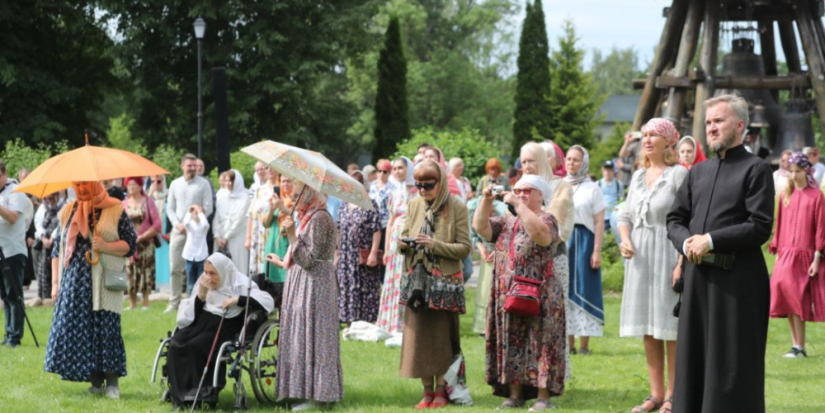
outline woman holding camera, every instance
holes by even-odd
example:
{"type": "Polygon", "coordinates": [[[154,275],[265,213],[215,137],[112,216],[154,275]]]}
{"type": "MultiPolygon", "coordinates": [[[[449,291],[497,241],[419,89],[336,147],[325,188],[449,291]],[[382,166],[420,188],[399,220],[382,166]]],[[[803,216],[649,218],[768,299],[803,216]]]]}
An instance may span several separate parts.
{"type": "Polygon", "coordinates": [[[563,394],[566,367],[565,342],[566,337],[564,291],[561,280],[555,277],[553,264],[555,251],[560,240],[555,218],[543,210],[545,204],[549,204],[551,191],[544,179],[536,175],[526,174],[514,186],[513,192],[504,193],[504,202],[514,207],[518,216],[507,215],[489,218],[494,196],[490,187],[484,190],[482,200],[473,222],[475,229],[482,238],[496,243],[493,285],[488,304],[488,314],[486,368],[486,382],[492,386],[495,395],[508,398],[501,404],[500,409],[522,407],[526,399],[539,398],[529,411],[541,411],[554,408],[549,398],[563,394]],[[539,286],[538,316],[521,315],[506,305],[509,291],[525,278],[539,286]]]}
{"type": "Polygon", "coordinates": [[[680,275],[679,254],[673,247],[667,235],[667,217],[678,191],[688,174],[687,169],[678,164],[679,159],[672,149],[680,136],[671,121],[655,117],[642,127],[641,168],[634,174],[628,194],[626,206],[619,215],[619,231],[622,241],[618,248],[626,260],[619,336],[643,338],[648,370],[651,394],[640,405],[633,408],[632,412],[649,412],[658,410],[663,413],[670,413],[675,374],[676,344],[678,319],[671,314],[679,296],[671,288],[680,275]],[[665,350],[667,350],[668,386],[664,389],[664,372],[665,350]]]}
{"type": "Polygon", "coordinates": [[[414,177],[420,196],[411,200],[408,207],[408,216],[403,228],[399,245],[405,256],[406,278],[402,280],[401,303],[409,308],[405,311],[400,373],[400,377],[421,379],[423,387],[423,396],[416,409],[445,407],[449,403],[444,375],[454,360],[461,352],[459,330],[459,315],[465,312],[462,260],[470,251],[469,228],[467,210],[462,202],[449,194],[447,171],[439,164],[431,160],[425,160],[415,167],[414,177]]]}

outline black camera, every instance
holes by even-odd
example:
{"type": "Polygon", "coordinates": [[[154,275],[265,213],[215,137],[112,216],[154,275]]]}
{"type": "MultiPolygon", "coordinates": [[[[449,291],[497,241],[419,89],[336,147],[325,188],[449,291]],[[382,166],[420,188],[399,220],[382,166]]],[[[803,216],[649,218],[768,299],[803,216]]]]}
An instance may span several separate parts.
{"type": "Polygon", "coordinates": [[[415,238],[405,237],[400,239],[402,240],[401,241],[409,245],[410,246],[414,246],[416,243],[415,238]]]}

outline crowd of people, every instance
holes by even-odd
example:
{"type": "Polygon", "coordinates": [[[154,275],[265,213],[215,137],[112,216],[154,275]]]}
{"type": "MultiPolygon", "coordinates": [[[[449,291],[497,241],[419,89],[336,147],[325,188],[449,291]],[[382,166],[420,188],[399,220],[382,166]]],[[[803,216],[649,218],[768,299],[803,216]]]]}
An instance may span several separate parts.
{"type": "MultiPolygon", "coordinates": [[[[88,392],[118,398],[118,378],[127,374],[119,314],[137,307],[138,295],[144,310],[156,285],[156,267],[169,266],[171,293],[165,312],[177,312],[177,329],[170,346],[168,368],[174,404],[215,403],[220,388],[199,388],[198,379],[214,336],[230,337],[243,327],[242,308],[274,314],[280,321],[277,396],[299,411],[340,401],[344,397],[339,328],[358,322],[368,322],[401,339],[400,377],[421,380],[422,396],[416,409],[448,406],[451,396],[444,373],[463,358],[458,316],[467,312],[464,285],[473,273],[473,253],[480,258],[472,329],[485,339],[484,377],[494,394],[503,398],[500,409],[520,408],[534,398],[530,411],[552,409],[571,377],[570,357],[592,354],[591,337],[603,336],[605,319],[601,279],[602,250],[608,236],[615,237],[626,266],[618,335],[642,339],[651,393],[632,412],[679,412],[737,410],[764,412],[765,346],[769,317],[789,319],[792,347],[785,357],[805,357],[805,322],[825,322],[825,267],[819,265],[825,246],[825,208],[820,182],[825,172],[816,147],[781,153],[777,172],[743,143],[748,131],[747,101],[727,94],[706,101],[706,139],[715,156],[707,159],[696,139],[681,136],[671,120],[651,118],[638,134],[629,132],[617,158],[601,164],[602,179],[591,177],[589,150],[577,144],[564,151],[552,141],[525,144],[514,167],[507,174],[500,159],[490,158],[476,186],[465,177],[461,158],[447,159],[440,149],[423,143],[417,153],[362,168],[350,164],[347,173],[369,193],[372,210],[329,197],[258,162],[250,188],[238,170],[222,171],[217,192],[203,175],[203,162],[190,154],[181,158],[182,175],[167,187],[164,176],[126,178],[124,182],[78,182],[70,190],[37,200],[13,191],[15,186],[0,161],[0,245],[13,272],[23,285],[27,259],[32,260],[39,290],[35,305],[51,301],[55,306],[44,369],[71,381],[92,382],[88,392]],[[112,289],[109,271],[125,271],[129,286],[112,289]],[[769,252],[778,256],[770,278],[761,247],[770,240],[769,252]]],[[[20,307],[7,281],[3,287],[6,321],[5,345],[17,347],[23,334],[20,307]]]]}

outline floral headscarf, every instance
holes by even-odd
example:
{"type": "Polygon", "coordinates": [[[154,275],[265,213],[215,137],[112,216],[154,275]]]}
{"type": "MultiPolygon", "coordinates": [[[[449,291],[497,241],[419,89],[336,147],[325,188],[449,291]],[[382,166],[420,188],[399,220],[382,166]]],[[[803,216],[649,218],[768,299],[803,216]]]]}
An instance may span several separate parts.
{"type": "Polygon", "coordinates": [[[672,149],[679,139],[680,134],[679,133],[672,122],[666,119],[660,118],[651,118],[641,129],[641,133],[648,133],[666,138],[667,147],[672,149]]]}
{"type": "Polygon", "coordinates": [[[806,173],[806,177],[808,185],[813,188],[818,188],[815,181],[814,176],[813,178],[814,170],[813,166],[809,161],[808,157],[801,152],[794,152],[789,155],[788,160],[788,166],[795,165],[803,169],[806,173]]]}

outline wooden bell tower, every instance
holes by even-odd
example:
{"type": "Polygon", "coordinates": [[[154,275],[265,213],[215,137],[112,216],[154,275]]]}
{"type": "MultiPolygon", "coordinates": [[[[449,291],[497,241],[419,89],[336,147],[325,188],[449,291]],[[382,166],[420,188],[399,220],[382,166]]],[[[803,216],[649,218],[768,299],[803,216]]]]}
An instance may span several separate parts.
{"type": "Polygon", "coordinates": [[[644,87],[632,129],[637,132],[648,119],[657,116],[672,119],[678,128],[688,110],[686,99],[689,91],[693,91],[692,124],[692,135],[707,149],[704,123],[705,111],[702,102],[713,96],[716,89],[754,90],[768,90],[775,99],[780,89],[813,90],[821,131],[825,131],[825,30],[821,17],[825,8],[822,0],[673,0],[671,6],[665,9],[667,18],[648,76],[644,81],[633,82],[638,87],[644,87]],[[716,73],[720,36],[723,26],[735,22],[755,24],[761,48],[761,56],[764,67],[764,75],[756,76],[721,75],[716,73]],[[781,40],[781,48],[788,66],[788,76],[778,76],[775,29],[781,40]],[[800,40],[808,70],[803,72],[798,46],[800,40]],[[698,66],[690,67],[699,47],[698,66]]]}

